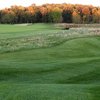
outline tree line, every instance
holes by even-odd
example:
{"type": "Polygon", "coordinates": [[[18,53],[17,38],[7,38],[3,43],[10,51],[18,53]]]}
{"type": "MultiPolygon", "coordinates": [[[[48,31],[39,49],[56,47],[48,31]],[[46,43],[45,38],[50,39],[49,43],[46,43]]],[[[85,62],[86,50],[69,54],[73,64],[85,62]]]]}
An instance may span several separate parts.
{"type": "Polygon", "coordinates": [[[89,5],[69,4],[63,3],[65,4],[46,4],[39,6],[34,5],[36,4],[32,4],[32,5],[28,7],[18,6],[14,5],[16,6],[12,6],[9,8],[7,8],[0,10],[0,23],[6,24],[10,24],[27,23],[42,23],[40,22],[47,23],[75,23],[79,24],[90,23],[100,23],[100,7],[95,7],[91,5],[89,5]]]}

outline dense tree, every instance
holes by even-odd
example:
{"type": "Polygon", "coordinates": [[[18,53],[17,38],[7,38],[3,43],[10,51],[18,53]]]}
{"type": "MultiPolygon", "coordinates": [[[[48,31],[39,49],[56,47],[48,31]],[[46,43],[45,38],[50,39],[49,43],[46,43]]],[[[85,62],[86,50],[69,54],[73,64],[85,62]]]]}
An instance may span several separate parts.
{"type": "Polygon", "coordinates": [[[16,6],[11,6],[11,8],[6,8],[2,10],[0,10],[0,23],[9,23],[11,24],[16,23],[14,24],[19,23],[37,23],[41,22],[52,23],[50,22],[54,23],[58,23],[62,22],[67,23],[100,23],[100,7],[96,7],[89,5],[84,5],[74,4],[76,5],[69,4],[63,3],[65,4],[46,4],[39,6],[34,5],[36,4],[32,4],[32,5],[28,7],[18,6],[14,5],[16,6]]]}
{"type": "Polygon", "coordinates": [[[61,10],[57,7],[49,11],[45,14],[43,16],[43,22],[57,23],[63,22],[62,21],[62,14],[61,10]]]}
{"type": "Polygon", "coordinates": [[[50,23],[59,23],[62,22],[62,15],[61,12],[58,12],[58,11],[53,11],[46,14],[46,16],[44,17],[44,20],[46,20],[46,22],[50,22],[50,23]],[[46,19],[47,19],[47,20],[46,19]]]}
{"type": "Polygon", "coordinates": [[[94,8],[93,10],[92,8],[93,19],[93,23],[100,23],[100,9],[94,8]]]}
{"type": "Polygon", "coordinates": [[[15,17],[14,13],[7,13],[3,15],[1,19],[1,23],[13,24],[14,22],[15,17]]]}
{"type": "Polygon", "coordinates": [[[69,10],[63,10],[62,16],[63,18],[63,22],[68,23],[72,23],[72,12],[69,10]]]}
{"type": "Polygon", "coordinates": [[[79,11],[73,11],[72,16],[72,22],[77,24],[81,23],[81,17],[79,13],[77,12],[79,11]]]}
{"type": "Polygon", "coordinates": [[[83,7],[82,11],[83,15],[83,23],[89,23],[89,19],[90,13],[89,7],[83,7]]]}

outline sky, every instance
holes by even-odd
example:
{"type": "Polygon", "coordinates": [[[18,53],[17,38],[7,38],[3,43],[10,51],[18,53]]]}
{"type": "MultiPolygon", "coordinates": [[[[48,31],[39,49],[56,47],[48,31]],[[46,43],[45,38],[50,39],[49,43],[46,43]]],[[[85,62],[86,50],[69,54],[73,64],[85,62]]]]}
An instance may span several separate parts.
{"type": "Polygon", "coordinates": [[[0,9],[7,7],[9,7],[13,5],[17,5],[28,6],[34,3],[37,5],[41,5],[47,3],[65,3],[78,4],[84,4],[89,5],[100,6],[100,0],[0,0],[0,9]]]}

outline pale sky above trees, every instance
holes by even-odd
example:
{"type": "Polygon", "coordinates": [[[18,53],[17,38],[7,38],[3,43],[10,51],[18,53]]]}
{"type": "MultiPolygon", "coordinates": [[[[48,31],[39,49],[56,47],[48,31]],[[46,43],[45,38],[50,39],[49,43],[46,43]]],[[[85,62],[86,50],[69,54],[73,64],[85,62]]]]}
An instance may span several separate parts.
{"type": "Polygon", "coordinates": [[[17,5],[28,6],[34,3],[37,5],[41,5],[45,3],[65,3],[78,4],[84,4],[89,5],[100,6],[100,0],[0,0],[0,8],[10,7],[12,5],[17,5]]]}

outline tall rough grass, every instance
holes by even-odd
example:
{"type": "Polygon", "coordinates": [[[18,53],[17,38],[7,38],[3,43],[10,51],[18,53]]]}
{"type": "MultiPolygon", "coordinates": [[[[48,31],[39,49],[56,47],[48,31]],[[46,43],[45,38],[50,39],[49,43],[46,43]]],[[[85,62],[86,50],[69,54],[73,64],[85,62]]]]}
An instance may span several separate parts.
{"type": "Polygon", "coordinates": [[[64,42],[70,39],[72,39],[82,37],[95,36],[99,36],[100,34],[100,29],[98,28],[93,29],[95,28],[73,28],[69,30],[57,30],[56,32],[52,32],[52,31],[47,34],[45,32],[41,32],[34,35],[21,37],[20,38],[16,38],[2,39],[0,41],[0,52],[6,52],[15,51],[23,49],[41,48],[51,47],[59,45],[64,42]]]}

